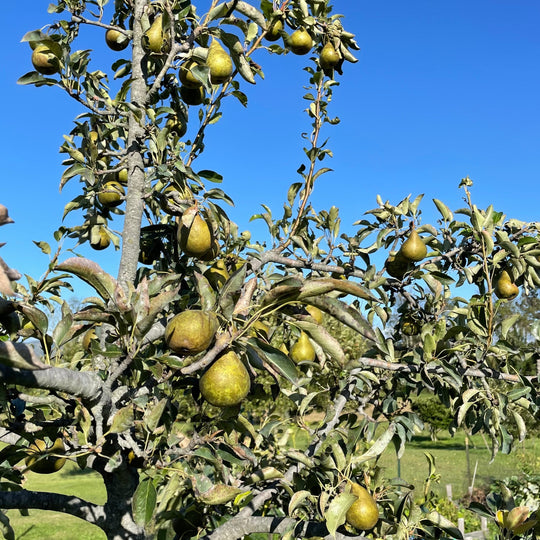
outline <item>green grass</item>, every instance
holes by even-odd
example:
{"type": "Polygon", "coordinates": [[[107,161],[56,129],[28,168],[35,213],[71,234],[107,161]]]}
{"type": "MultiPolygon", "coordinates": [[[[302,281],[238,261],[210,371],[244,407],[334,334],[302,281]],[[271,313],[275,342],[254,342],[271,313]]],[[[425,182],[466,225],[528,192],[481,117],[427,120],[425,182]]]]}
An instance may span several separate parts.
{"type": "MultiPolygon", "coordinates": [[[[29,510],[29,516],[21,516],[17,510],[9,510],[7,514],[14,529],[17,540],[74,540],[103,540],[107,537],[100,529],[78,518],[62,513],[38,510],[29,510]]],[[[28,473],[27,481],[24,485],[25,489],[39,491],[51,491],[58,493],[78,496],[93,503],[102,504],[106,501],[105,488],[98,473],[82,471],[74,464],[68,462],[64,468],[57,473],[48,475],[33,473],[28,473]]]]}
{"type": "MultiPolygon", "coordinates": [[[[526,462],[537,466],[540,461],[540,438],[531,439],[516,447],[510,455],[505,455],[499,452],[490,464],[491,452],[481,435],[473,436],[469,448],[470,471],[468,474],[465,435],[459,431],[453,438],[447,433],[441,433],[438,441],[432,442],[427,432],[416,436],[407,445],[403,456],[400,461],[400,477],[421,489],[428,472],[428,463],[424,453],[429,453],[435,457],[436,473],[440,474],[440,482],[432,486],[433,491],[441,495],[446,495],[446,484],[452,484],[453,499],[458,499],[467,493],[469,474],[472,478],[477,463],[474,487],[488,488],[493,479],[502,479],[517,473],[520,465],[526,462]]],[[[379,464],[385,468],[385,476],[390,478],[398,476],[398,461],[395,453],[389,447],[379,460],[379,464]]]]}

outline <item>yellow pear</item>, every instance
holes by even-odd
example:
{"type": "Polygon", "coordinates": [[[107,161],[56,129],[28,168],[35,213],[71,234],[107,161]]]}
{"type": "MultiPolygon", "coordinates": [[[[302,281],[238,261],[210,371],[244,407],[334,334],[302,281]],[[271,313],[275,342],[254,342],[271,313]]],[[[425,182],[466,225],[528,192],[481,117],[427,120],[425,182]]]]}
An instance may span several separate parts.
{"type": "Polygon", "coordinates": [[[291,347],[290,352],[290,358],[296,363],[309,361],[310,362],[314,362],[316,355],[315,350],[308,337],[306,333],[302,331],[297,342],[291,347]]]}
{"type": "Polygon", "coordinates": [[[122,203],[125,192],[122,186],[119,182],[113,180],[106,182],[103,186],[103,190],[99,193],[97,198],[102,205],[108,208],[115,207],[122,203]]]}
{"type": "Polygon", "coordinates": [[[351,490],[352,493],[357,496],[357,500],[352,505],[347,512],[346,519],[348,523],[357,529],[362,530],[370,530],[375,526],[379,518],[379,511],[375,500],[369,492],[363,487],[356,483],[352,483],[351,490]]]}
{"type": "Polygon", "coordinates": [[[272,42],[277,41],[280,37],[280,33],[284,28],[282,20],[280,18],[276,18],[268,27],[265,36],[267,40],[272,42]]]}
{"type": "Polygon", "coordinates": [[[202,376],[199,383],[201,394],[206,401],[215,406],[220,407],[225,407],[237,405],[247,396],[250,390],[251,384],[249,373],[243,363],[234,351],[229,351],[218,358],[202,376]]]}
{"type": "Polygon", "coordinates": [[[145,40],[145,44],[148,50],[154,53],[161,53],[165,42],[165,38],[163,28],[163,15],[159,14],[154,20],[152,24],[149,29],[145,32],[144,36],[145,40]]]}
{"type": "Polygon", "coordinates": [[[291,51],[295,54],[300,55],[304,55],[308,53],[311,49],[313,45],[313,41],[309,33],[304,28],[300,28],[291,34],[289,41],[289,46],[291,51]]]}
{"type": "Polygon", "coordinates": [[[413,229],[407,239],[402,245],[400,249],[400,253],[402,257],[409,261],[414,262],[419,262],[425,257],[427,253],[427,249],[425,244],[422,239],[417,232],[413,229]]]}
{"type": "Polygon", "coordinates": [[[105,228],[101,226],[96,226],[92,228],[90,238],[90,245],[93,249],[98,250],[103,250],[107,248],[110,244],[111,240],[105,228]]]}
{"type": "Polygon", "coordinates": [[[180,248],[186,255],[193,257],[201,257],[207,254],[213,246],[214,241],[213,232],[204,219],[197,213],[192,222],[190,228],[181,223],[178,230],[178,240],[180,248]]]}
{"type": "Polygon", "coordinates": [[[47,41],[38,44],[34,49],[32,55],[31,60],[35,70],[44,75],[51,75],[60,71],[60,59],[62,50],[59,44],[51,41],[47,41]]]}
{"type": "Polygon", "coordinates": [[[320,64],[323,69],[332,69],[338,64],[340,60],[340,55],[329,40],[324,46],[320,54],[319,58],[320,64]]]}
{"type": "Polygon", "coordinates": [[[183,63],[182,63],[179,69],[179,79],[181,83],[184,87],[191,88],[198,88],[202,86],[201,81],[194,76],[191,71],[194,67],[198,65],[196,61],[192,60],[189,60],[183,63]]]}
{"type": "Polygon", "coordinates": [[[220,84],[229,79],[233,71],[233,64],[231,59],[222,46],[217,40],[213,40],[209,48],[206,64],[209,68],[210,74],[210,79],[213,84],[220,84]]]}
{"type": "Polygon", "coordinates": [[[316,323],[320,325],[323,321],[323,313],[320,309],[315,306],[310,305],[306,305],[306,310],[309,314],[315,321],[316,323]]]}
{"type": "Polygon", "coordinates": [[[498,298],[503,299],[507,299],[511,300],[518,296],[519,292],[518,286],[513,282],[511,277],[509,273],[504,269],[497,280],[494,292],[498,298]]]}
{"type": "Polygon", "coordinates": [[[204,275],[211,285],[216,289],[221,289],[230,276],[224,259],[219,259],[207,269],[204,273],[204,275]]]}
{"type": "Polygon", "coordinates": [[[119,30],[115,29],[108,29],[105,35],[106,44],[114,51],[121,51],[125,49],[129,44],[129,39],[127,35],[119,30]]]}
{"type": "Polygon", "coordinates": [[[180,138],[186,134],[187,130],[187,122],[185,121],[185,117],[174,114],[175,115],[170,115],[165,125],[169,132],[176,136],[180,138]]]}
{"type": "Polygon", "coordinates": [[[59,471],[65,464],[67,458],[61,457],[65,452],[65,447],[62,439],[58,437],[50,447],[43,440],[39,439],[35,440],[27,449],[28,456],[25,459],[25,463],[28,468],[34,472],[41,474],[50,474],[59,471]]]}
{"type": "Polygon", "coordinates": [[[168,323],[165,330],[164,339],[170,349],[179,354],[186,355],[193,355],[207,349],[213,341],[218,327],[218,321],[215,313],[198,310],[186,310],[174,316],[168,323]]]}

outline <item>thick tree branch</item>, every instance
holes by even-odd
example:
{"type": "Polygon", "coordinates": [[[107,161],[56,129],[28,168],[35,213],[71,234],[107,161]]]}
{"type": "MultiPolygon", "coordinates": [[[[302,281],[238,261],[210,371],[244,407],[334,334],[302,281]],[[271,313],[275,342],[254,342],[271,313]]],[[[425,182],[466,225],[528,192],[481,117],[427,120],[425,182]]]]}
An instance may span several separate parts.
{"type": "Polygon", "coordinates": [[[200,540],[235,540],[240,539],[251,533],[264,533],[279,534],[283,535],[289,531],[294,529],[294,536],[303,538],[314,537],[322,537],[326,540],[367,540],[366,536],[347,536],[337,532],[335,536],[329,534],[325,524],[320,522],[315,522],[297,521],[291,518],[281,518],[273,517],[254,516],[242,519],[233,519],[221,526],[214,532],[201,538],[200,540]]]}
{"type": "Polygon", "coordinates": [[[31,371],[18,369],[0,365],[0,380],[5,384],[15,384],[31,388],[37,388],[60,391],[82,399],[91,402],[97,401],[102,393],[103,386],[101,380],[97,374],[92,372],[79,372],[68,369],[52,367],[48,369],[31,371]]]}
{"type": "Polygon", "coordinates": [[[78,497],[49,492],[38,492],[25,490],[4,492],[0,490],[0,508],[5,509],[35,509],[56,511],[72,515],[87,521],[98,526],[106,517],[104,511],[103,506],[88,502],[78,497]]]}

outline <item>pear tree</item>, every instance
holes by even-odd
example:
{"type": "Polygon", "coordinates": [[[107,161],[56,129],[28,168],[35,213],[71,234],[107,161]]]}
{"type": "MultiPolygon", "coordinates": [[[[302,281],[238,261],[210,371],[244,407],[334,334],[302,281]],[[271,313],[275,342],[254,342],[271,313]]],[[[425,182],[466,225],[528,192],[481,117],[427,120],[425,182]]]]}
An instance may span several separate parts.
{"type": "MultiPolygon", "coordinates": [[[[453,211],[440,199],[427,203],[419,196],[392,203],[381,198],[343,233],[337,205],[317,212],[310,199],[332,156],[327,137],[339,120],[331,115],[331,99],[339,99],[338,82],[354,67],[357,44],[342,15],[334,13],[329,0],[219,1],[153,0],[57,0],[48,6],[54,21],[23,36],[34,70],[20,76],[20,85],[51,86],[79,104],[81,111],[61,146],[65,169],[58,183],[78,185],[78,195],[66,205],[64,213],[79,216],[76,226],[59,226],[54,239],[75,249],[82,244],[117,255],[118,269],[114,277],[88,257],[70,256],[42,241],[36,243],[50,259],[43,278],[24,281],[0,259],[0,467],[0,522],[5,539],[16,537],[9,518],[14,510],[45,509],[73,515],[99,527],[107,539],[183,539],[296,538],[438,538],[444,534],[459,538],[461,533],[431,505],[429,482],[437,477],[430,459],[422,505],[409,485],[385,478],[376,464],[385,451],[402,455],[407,443],[423,424],[407,400],[428,388],[453,414],[452,428],[483,433],[491,441],[492,453],[507,452],[527,435],[525,418],[539,418],[537,355],[533,342],[511,343],[506,339],[515,317],[497,315],[517,294],[526,295],[540,285],[539,225],[509,218],[492,206],[479,209],[472,199],[472,180],[462,179],[464,206],[453,211]],[[235,100],[247,107],[252,85],[264,85],[265,55],[277,55],[284,64],[293,55],[302,56],[306,78],[306,116],[310,126],[297,179],[284,194],[283,212],[276,216],[267,205],[252,217],[267,226],[268,238],[256,240],[228,217],[229,194],[218,188],[221,172],[198,167],[208,133],[235,100]],[[24,488],[25,477],[41,463],[54,463],[45,472],[69,465],[99,474],[108,498],[104,504],[54,492],[35,492],[24,488]],[[78,48],[79,32],[90,25],[103,33],[103,48],[110,57],[110,73],[93,69],[92,51],[78,48]],[[70,306],[65,296],[82,279],[94,293],[78,306],[70,306]],[[433,204],[439,216],[435,224],[421,220],[424,206],[433,204]]],[[[6,209],[0,206],[0,224],[10,224],[6,209]]]]}

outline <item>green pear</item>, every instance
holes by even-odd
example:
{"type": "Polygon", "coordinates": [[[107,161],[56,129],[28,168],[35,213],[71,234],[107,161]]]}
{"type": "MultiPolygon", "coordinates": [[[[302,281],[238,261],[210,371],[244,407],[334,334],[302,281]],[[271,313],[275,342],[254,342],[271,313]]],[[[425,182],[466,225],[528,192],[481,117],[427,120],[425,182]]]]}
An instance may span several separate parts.
{"type": "Polygon", "coordinates": [[[154,20],[150,28],[146,31],[144,35],[147,49],[154,53],[161,53],[164,46],[165,38],[163,27],[163,15],[159,14],[154,20]]]}
{"type": "Polygon", "coordinates": [[[331,69],[338,65],[340,59],[340,55],[329,40],[324,46],[320,53],[319,60],[321,67],[326,70],[331,69]]]}
{"type": "Polygon", "coordinates": [[[413,229],[407,239],[402,245],[400,249],[400,252],[403,257],[409,261],[414,262],[418,262],[422,260],[427,254],[427,248],[422,239],[417,232],[413,229]]]}
{"type": "Polygon", "coordinates": [[[403,257],[400,251],[396,252],[390,252],[390,253],[385,263],[385,268],[387,273],[392,277],[398,279],[402,279],[407,272],[410,268],[410,262],[403,257]]]}
{"type": "Polygon", "coordinates": [[[282,20],[280,18],[276,18],[267,28],[265,36],[266,40],[273,42],[278,40],[280,36],[280,33],[284,28],[282,20]]]}
{"type": "Polygon", "coordinates": [[[234,351],[229,351],[218,358],[202,376],[199,383],[201,394],[206,401],[215,406],[220,407],[225,407],[237,405],[247,396],[250,390],[251,384],[249,373],[243,363],[234,351]]]}
{"type": "Polygon", "coordinates": [[[209,48],[206,64],[209,68],[210,72],[210,79],[213,84],[221,84],[228,80],[232,74],[233,70],[233,64],[231,59],[222,46],[217,40],[213,40],[209,48]]]}
{"type": "Polygon", "coordinates": [[[511,277],[509,273],[504,269],[497,280],[494,292],[498,298],[511,300],[518,296],[519,292],[518,286],[513,282],[511,277]]]}
{"type": "Polygon", "coordinates": [[[313,45],[313,41],[311,36],[305,28],[300,28],[291,34],[288,45],[293,53],[297,55],[304,55],[308,53],[311,49],[313,45]]]}
{"type": "Polygon", "coordinates": [[[291,347],[290,352],[290,358],[296,363],[308,361],[313,362],[316,356],[315,350],[308,337],[306,333],[302,331],[297,342],[291,347]]]}
{"type": "Polygon", "coordinates": [[[370,530],[375,526],[379,518],[379,511],[375,500],[369,492],[364,487],[352,482],[351,489],[352,494],[356,495],[357,499],[348,510],[346,514],[346,519],[348,523],[357,529],[362,530],[370,530]]]}
{"type": "Polygon", "coordinates": [[[180,249],[189,256],[198,258],[202,257],[210,251],[213,246],[214,240],[213,232],[204,219],[198,214],[196,214],[189,228],[182,224],[180,225],[178,231],[178,240],[180,249]]]}
{"type": "Polygon", "coordinates": [[[164,339],[170,349],[179,354],[186,355],[193,355],[207,349],[213,341],[219,325],[216,313],[199,310],[186,310],[175,315],[168,323],[165,330],[164,339]]]}

